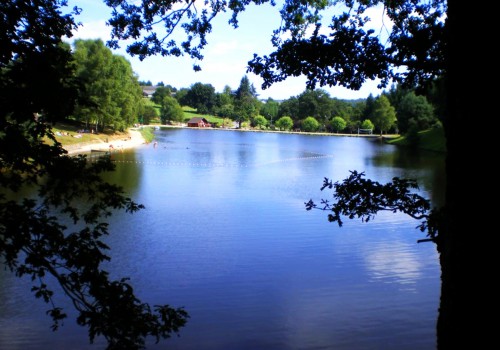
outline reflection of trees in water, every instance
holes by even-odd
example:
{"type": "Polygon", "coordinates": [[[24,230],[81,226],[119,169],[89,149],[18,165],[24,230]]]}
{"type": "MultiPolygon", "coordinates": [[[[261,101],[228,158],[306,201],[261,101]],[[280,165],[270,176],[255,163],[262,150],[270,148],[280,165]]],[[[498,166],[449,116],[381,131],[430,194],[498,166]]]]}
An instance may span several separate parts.
{"type": "Polygon", "coordinates": [[[143,167],[137,159],[135,151],[131,150],[113,153],[111,157],[115,164],[116,168],[114,172],[104,174],[105,180],[115,184],[119,184],[125,191],[129,195],[134,196],[138,189],[142,173],[143,167]]]}
{"type": "Polygon", "coordinates": [[[421,190],[429,190],[430,195],[430,199],[434,206],[442,206],[444,203],[444,193],[446,181],[445,166],[445,154],[434,152],[419,150],[415,150],[399,147],[395,147],[387,152],[381,151],[371,158],[367,159],[367,162],[377,166],[384,166],[388,167],[399,168],[403,170],[401,177],[412,178],[417,180],[421,190]]]}

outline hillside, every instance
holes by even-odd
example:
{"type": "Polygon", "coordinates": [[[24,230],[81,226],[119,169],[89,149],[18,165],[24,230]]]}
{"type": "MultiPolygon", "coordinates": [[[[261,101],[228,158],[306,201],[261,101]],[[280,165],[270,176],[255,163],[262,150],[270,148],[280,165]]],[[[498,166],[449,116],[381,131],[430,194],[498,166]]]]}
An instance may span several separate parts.
{"type": "MultiPolygon", "coordinates": [[[[437,152],[446,152],[446,140],[444,134],[443,128],[433,128],[431,129],[425,130],[418,133],[419,140],[418,145],[418,149],[437,152]]],[[[387,141],[387,143],[396,145],[400,146],[409,147],[410,145],[408,141],[405,136],[393,139],[387,141]]]]}

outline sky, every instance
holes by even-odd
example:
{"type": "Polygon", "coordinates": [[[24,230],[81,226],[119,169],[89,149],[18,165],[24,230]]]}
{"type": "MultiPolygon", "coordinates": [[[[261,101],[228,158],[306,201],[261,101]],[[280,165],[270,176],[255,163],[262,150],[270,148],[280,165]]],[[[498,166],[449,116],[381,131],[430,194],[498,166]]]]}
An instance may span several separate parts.
{"type": "MultiPolygon", "coordinates": [[[[248,63],[253,57],[254,52],[260,55],[270,54],[273,48],[270,42],[272,31],[278,27],[280,23],[278,8],[265,5],[248,7],[239,17],[239,28],[233,29],[227,22],[230,16],[226,14],[221,18],[217,17],[213,25],[213,30],[207,38],[208,44],[203,51],[204,59],[200,61],[195,61],[187,56],[181,57],[172,57],[152,56],[141,61],[136,57],[132,57],[126,53],[124,43],[119,50],[113,50],[113,53],[124,56],[131,64],[140,81],[150,81],[154,84],[161,82],[179,89],[188,88],[195,83],[211,84],[217,92],[222,92],[225,86],[237,89],[242,78],[246,75],[257,90],[260,99],[272,98],[277,101],[300,95],[305,89],[306,78],[300,77],[292,77],[282,82],[273,84],[269,89],[261,89],[262,79],[254,74],[246,72],[248,63]],[[201,65],[202,71],[196,73],[193,69],[193,64],[201,65]]],[[[82,24],[71,39],[102,39],[105,43],[110,37],[111,28],[106,25],[112,11],[99,0],[71,0],[70,6],[78,5],[82,9],[82,13],[76,17],[76,21],[82,24]]],[[[367,81],[358,92],[341,87],[320,87],[330,93],[331,97],[341,99],[351,99],[366,98],[371,94],[376,97],[383,92],[377,88],[377,81],[367,81]]],[[[381,25],[375,22],[374,26],[381,25]]]]}

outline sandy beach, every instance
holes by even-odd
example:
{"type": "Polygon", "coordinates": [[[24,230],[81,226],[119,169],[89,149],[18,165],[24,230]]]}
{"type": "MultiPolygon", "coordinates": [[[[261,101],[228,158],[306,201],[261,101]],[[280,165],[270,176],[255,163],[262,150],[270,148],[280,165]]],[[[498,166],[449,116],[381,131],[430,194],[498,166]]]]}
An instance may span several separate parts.
{"type": "Polygon", "coordinates": [[[128,129],[128,136],[121,139],[114,139],[107,142],[96,142],[81,144],[77,144],[65,147],[69,154],[71,155],[87,153],[94,151],[118,151],[123,149],[132,148],[140,145],[145,143],[144,139],[139,131],[135,129],[128,129]]]}

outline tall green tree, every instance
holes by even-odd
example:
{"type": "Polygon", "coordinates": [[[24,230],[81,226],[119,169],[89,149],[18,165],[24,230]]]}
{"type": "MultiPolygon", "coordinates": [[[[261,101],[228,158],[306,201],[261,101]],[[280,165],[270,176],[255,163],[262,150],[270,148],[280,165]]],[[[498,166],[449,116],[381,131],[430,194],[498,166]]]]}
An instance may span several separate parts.
{"type": "Polygon", "coordinates": [[[82,94],[82,98],[86,100],[83,104],[78,106],[75,111],[75,118],[85,123],[87,128],[94,127],[98,128],[109,122],[113,117],[119,113],[118,107],[111,97],[111,87],[112,83],[111,78],[112,52],[104,44],[101,40],[80,40],[74,41],[74,56],[77,66],[77,75],[79,79],[83,84],[82,94]]]}
{"type": "Polygon", "coordinates": [[[76,40],[74,44],[74,56],[77,68],[77,76],[83,84],[81,95],[86,102],[77,106],[75,113],[76,118],[99,131],[110,125],[116,130],[123,130],[128,126],[133,124],[136,120],[142,97],[142,93],[137,78],[134,74],[130,64],[124,57],[115,55],[104,44],[100,39],[94,40],[76,40]]]}
{"type": "Polygon", "coordinates": [[[372,119],[374,110],[375,98],[372,94],[371,95],[370,93],[365,102],[365,107],[363,113],[363,119],[372,119]]]}
{"type": "Polygon", "coordinates": [[[172,92],[172,89],[169,87],[161,86],[157,86],[156,90],[155,91],[152,96],[151,100],[155,103],[159,105],[162,103],[164,97],[167,96],[171,96],[172,92]]]}
{"type": "Polygon", "coordinates": [[[314,117],[320,124],[321,129],[325,128],[329,121],[332,116],[333,101],[329,94],[325,90],[321,89],[311,90],[313,89],[306,89],[303,93],[298,96],[298,114],[300,119],[304,119],[310,116],[314,117]]]}
{"type": "Polygon", "coordinates": [[[216,93],[215,98],[215,106],[213,110],[214,114],[220,117],[227,118],[234,118],[234,108],[233,97],[234,99],[233,93],[230,87],[226,85],[221,93],[216,93]]]}
{"type": "Polygon", "coordinates": [[[155,120],[158,116],[157,110],[154,105],[152,105],[150,100],[148,99],[143,99],[142,106],[139,113],[139,123],[146,125],[149,125],[154,118],[155,120]]]}
{"type": "Polygon", "coordinates": [[[406,133],[412,124],[413,124],[417,131],[430,128],[437,120],[434,115],[434,107],[428,102],[426,97],[421,95],[417,96],[413,91],[406,94],[401,100],[397,107],[398,127],[401,133],[406,133]]]}
{"type": "Polygon", "coordinates": [[[202,114],[211,113],[214,106],[215,100],[215,88],[210,84],[204,84],[200,82],[197,82],[190,87],[187,91],[185,95],[179,102],[183,105],[192,107],[197,109],[198,113],[202,114]]]}
{"type": "Polygon", "coordinates": [[[238,123],[240,128],[242,123],[248,121],[257,116],[259,112],[258,105],[257,93],[255,88],[246,75],[241,79],[238,89],[235,91],[234,98],[234,112],[238,123]]]}
{"type": "Polygon", "coordinates": [[[348,118],[343,118],[346,120],[347,124],[346,128],[350,133],[356,132],[362,122],[364,113],[366,108],[366,100],[361,100],[353,103],[351,107],[350,113],[348,118]]]}
{"type": "Polygon", "coordinates": [[[175,97],[181,106],[188,106],[185,104],[186,100],[186,96],[189,90],[188,88],[180,88],[176,93],[174,97],[175,97]]]}
{"type": "Polygon", "coordinates": [[[279,108],[278,117],[288,116],[288,117],[292,118],[293,121],[298,121],[299,119],[299,101],[297,97],[290,97],[290,98],[281,102],[279,108]]]}
{"type": "Polygon", "coordinates": [[[122,56],[113,55],[113,70],[115,78],[112,93],[113,91],[112,98],[119,107],[119,112],[111,122],[114,130],[125,131],[125,129],[138,121],[138,114],[140,113],[141,103],[143,98],[142,91],[138,83],[138,79],[132,69],[131,63],[122,56]]]}
{"type": "Polygon", "coordinates": [[[373,122],[375,126],[379,129],[381,136],[384,132],[388,132],[395,124],[397,120],[395,108],[391,106],[389,101],[387,97],[382,95],[375,100],[373,114],[373,122]]]}
{"type": "Polygon", "coordinates": [[[399,104],[400,106],[401,101],[406,95],[412,91],[414,91],[414,88],[406,87],[405,87],[400,84],[392,84],[390,90],[383,93],[389,100],[389,101],[393,107],[394,106],[397,111],[399,104]]]}
{"type": "Polygon", "coordinates": [[[262,106],[260,110],[260,114],[264,116],[269,122],[272,126],[273,120],[276,121],[278,115],[279,109],[279,102],[272,99],[273,98],[268,98],[264,104],[262,106]]]}

